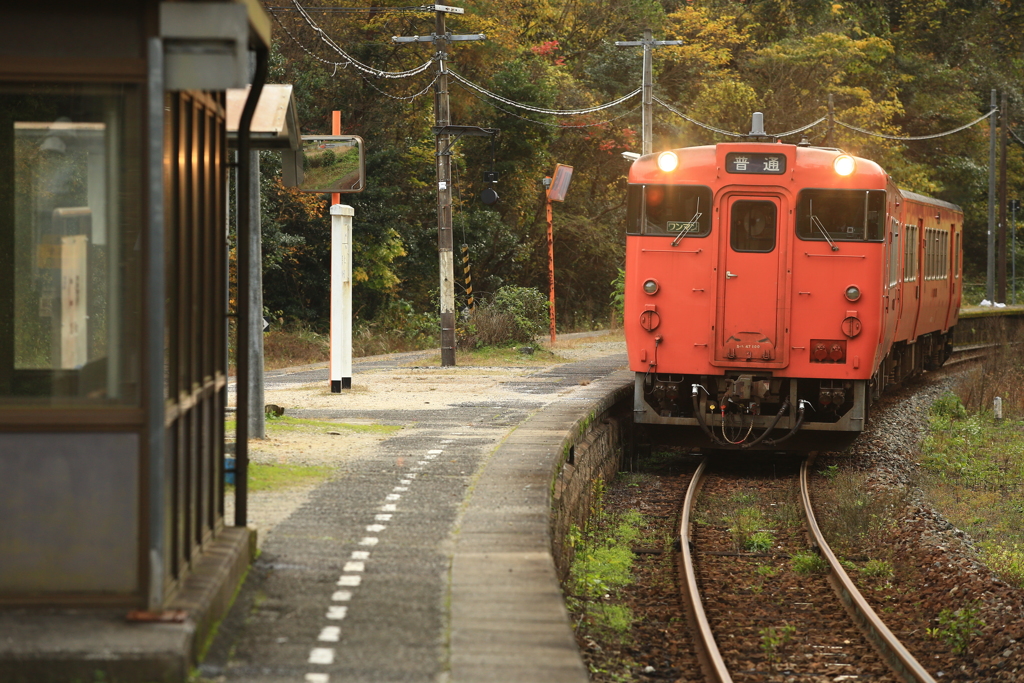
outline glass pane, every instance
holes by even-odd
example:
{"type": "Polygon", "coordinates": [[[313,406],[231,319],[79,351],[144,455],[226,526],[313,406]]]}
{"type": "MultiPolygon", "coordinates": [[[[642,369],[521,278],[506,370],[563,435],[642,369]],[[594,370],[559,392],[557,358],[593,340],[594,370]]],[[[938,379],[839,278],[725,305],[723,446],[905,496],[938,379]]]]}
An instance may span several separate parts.
{"type": "Polygon", "coordinates": [[[709,187],[697,186],[648,185],[648,186],[632,185],[627,203],[627,224],[630,232],[635,232],[634,226],[643,225],[642,233],[654,235],[678,235],[683,232],[687,237],[702,237],[710,234],[712,193],[709,187]],[[641,197],[646,199],[645,221],[638,220],[635,213],[642,205],[641,197]]]}
{"type": "Polygon", "coordinates": [[[731,224],[730,239],[733,250],[744,252],[770,252],[775,248],[776,236],[777,209],[775,203],[768,201],[756,201],[742,200],[734,202],[731,209],[731,224]]]}
{"type": "Polygon", "coordinates": [[[798,237],[808,240],[826,240],[825,233],[833,241],[873,241],[882,239],[885,198],[885,192],[878,190],[804,190],[799,194],[796,218],[796,229],[798,237]]]}
{"type": "Polygon", "coordinates": [[[21,88],[0,86],[0,163],[12,182],[0,188],[0,279],[7,285],[0,289],[0,399],[28,399],[133,404],[138,400],[139,263],[141,258],[139,107],[134,87],[56,85],[21,88]]]}

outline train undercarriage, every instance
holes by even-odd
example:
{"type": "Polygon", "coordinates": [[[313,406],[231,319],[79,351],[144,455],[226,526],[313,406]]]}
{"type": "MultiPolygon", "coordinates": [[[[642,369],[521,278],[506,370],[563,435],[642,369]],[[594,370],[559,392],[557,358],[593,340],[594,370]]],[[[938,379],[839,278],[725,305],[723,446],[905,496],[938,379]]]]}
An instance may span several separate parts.
{"type": "Polygon", "coordinates": [[[636,373],[634,388],[634,422],[671,436],[674,443],[728,450],[808,450],[845,448],[865,428],[869,406],[885,392],[926,371],[940,368],[952,352],[952,332],[923,335],[913,343],[897,342],[872,378],[857,380],[777,377],[771,371],[738,369],[729,370],[720,375],[695,375],[651,372],[636,373]]]}

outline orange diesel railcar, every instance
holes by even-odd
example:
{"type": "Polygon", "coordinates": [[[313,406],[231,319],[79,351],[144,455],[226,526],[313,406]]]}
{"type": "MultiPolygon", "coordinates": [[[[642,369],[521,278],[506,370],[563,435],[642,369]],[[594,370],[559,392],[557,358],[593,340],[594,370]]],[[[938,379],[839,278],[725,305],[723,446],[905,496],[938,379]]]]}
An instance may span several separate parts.
{"type": "Polygon", "coordinates": [[[630,367],[635,373],[634,422],[673,432],[676,442],[722,449],[804,449],[842,446],[864,429],[869,405],[885,388],[923,370],[936,368],[948,358],[961,295],[962,212],[954,205],[898,189],[878,163],[828,148],[754,141],[685,148],[640,157],[630,168],[628,189],[625,326],[630,367]]]}

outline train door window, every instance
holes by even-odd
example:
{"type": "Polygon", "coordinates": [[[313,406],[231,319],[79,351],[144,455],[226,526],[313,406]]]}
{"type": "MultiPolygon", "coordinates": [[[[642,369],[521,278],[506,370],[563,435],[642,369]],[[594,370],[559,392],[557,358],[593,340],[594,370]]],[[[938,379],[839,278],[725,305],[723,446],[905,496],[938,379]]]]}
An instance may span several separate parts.
{"type": "Polygon", "coordinates": [[[777,209],[773,202],[758,200],[738,200],[731,205],[731,217],[730,242],[733,250],[740,252],[772,252],[776,244],[777,209]]]}
{"type": "Polygon", "coordinates": [[[631,234],[684,236],[689,237],[705,237],[711,233],[712,193],[711,188],[704,186],[670,185],[630,185],[627,194],[627,233],[631,234]]]}

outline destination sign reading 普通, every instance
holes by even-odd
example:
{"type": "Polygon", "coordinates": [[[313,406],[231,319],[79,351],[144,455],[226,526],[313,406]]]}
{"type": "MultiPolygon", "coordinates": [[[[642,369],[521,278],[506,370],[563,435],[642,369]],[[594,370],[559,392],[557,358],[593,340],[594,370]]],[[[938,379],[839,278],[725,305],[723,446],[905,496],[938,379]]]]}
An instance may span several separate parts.
{"type": "Polygon", "coordinates": [[[728,173],[751,174],[783,174],[786,170],[786,158],[784,154],[755,153],[744,153],[736,152],[726,154],[726,169],[728,173]]]}

